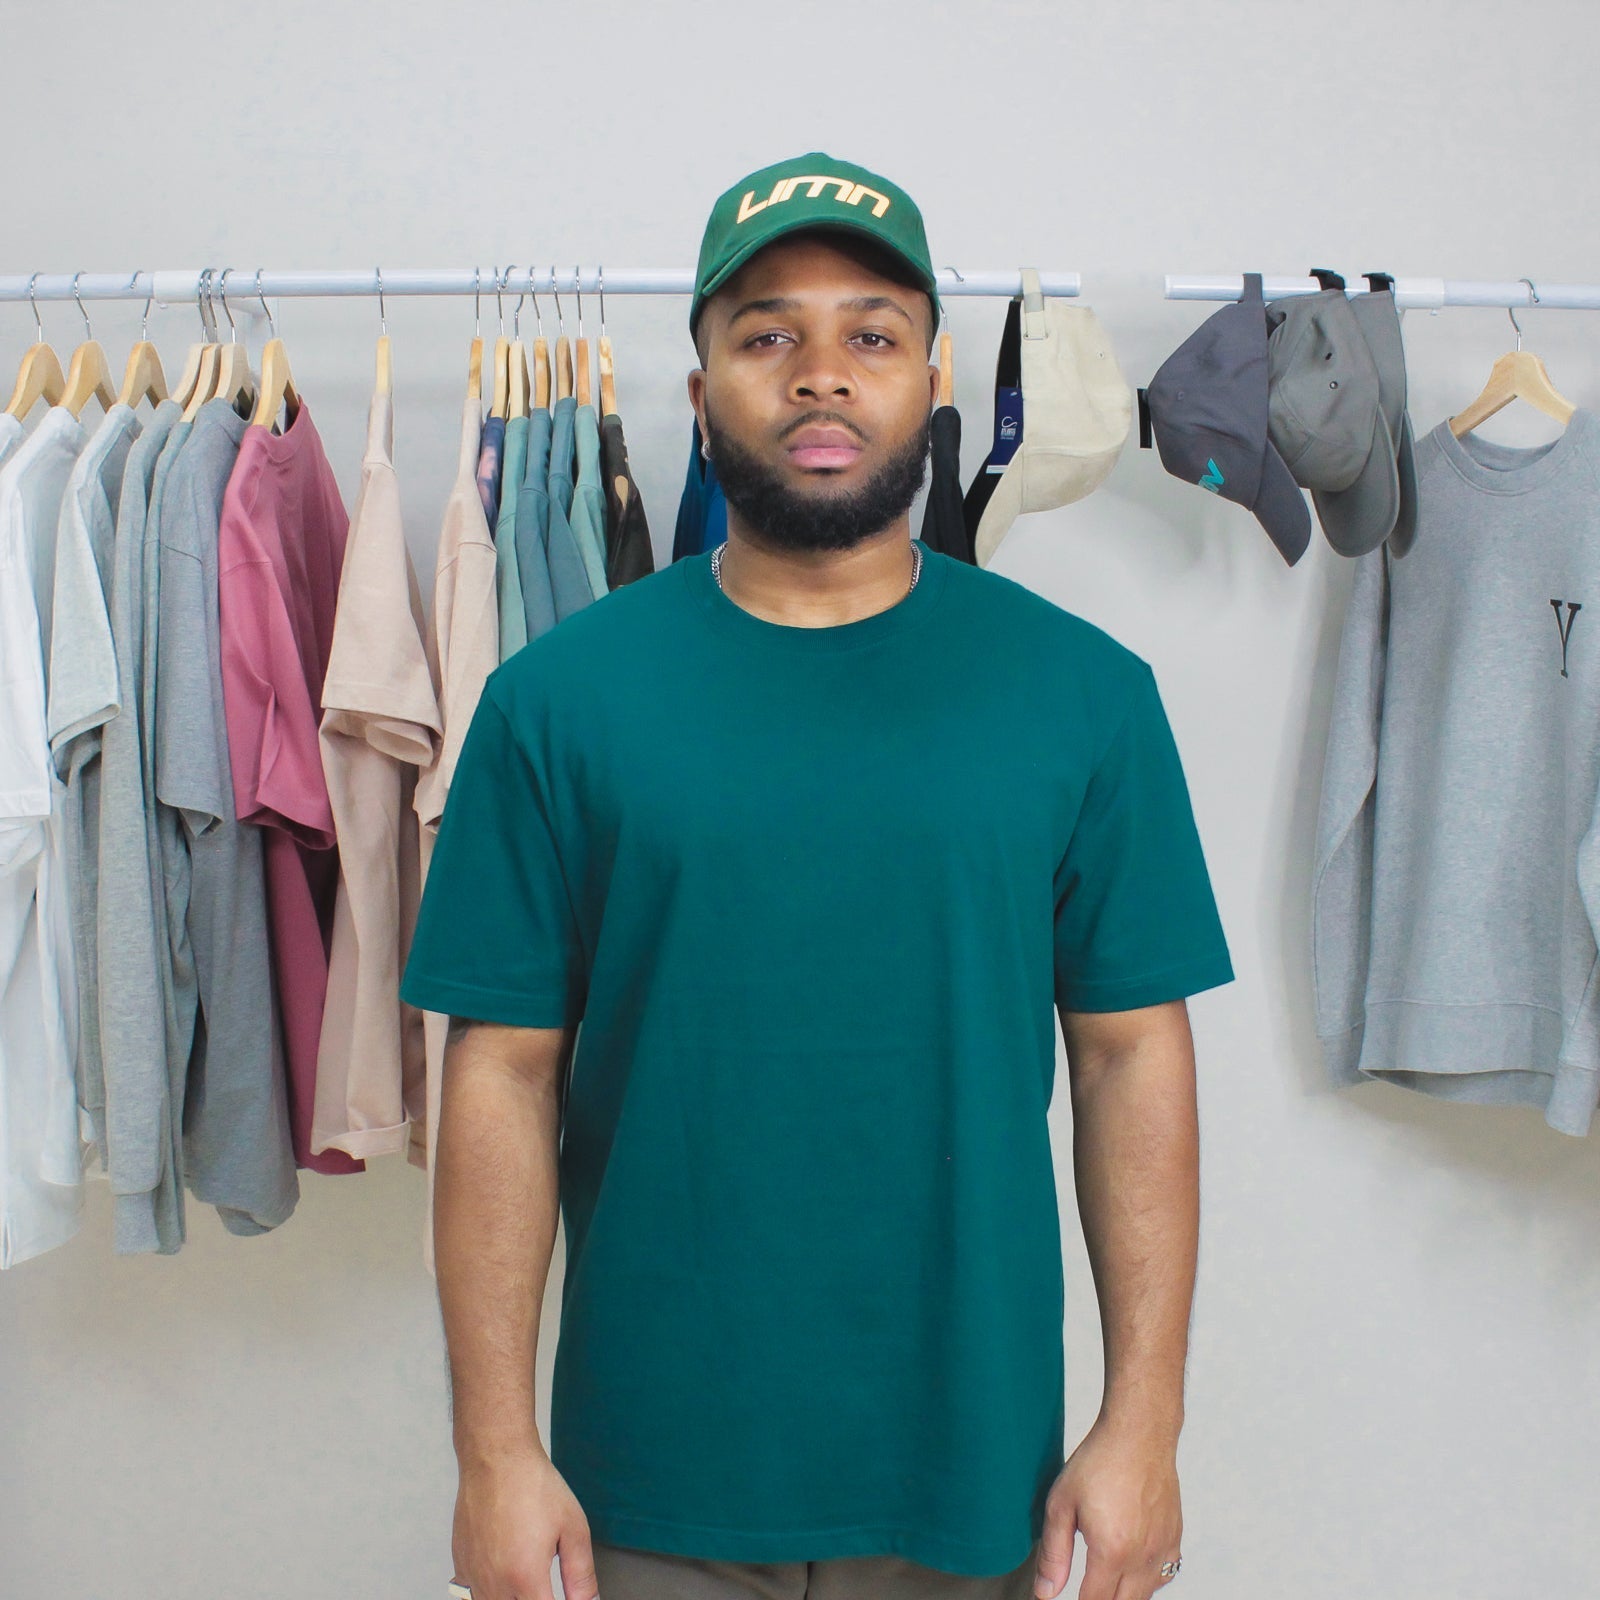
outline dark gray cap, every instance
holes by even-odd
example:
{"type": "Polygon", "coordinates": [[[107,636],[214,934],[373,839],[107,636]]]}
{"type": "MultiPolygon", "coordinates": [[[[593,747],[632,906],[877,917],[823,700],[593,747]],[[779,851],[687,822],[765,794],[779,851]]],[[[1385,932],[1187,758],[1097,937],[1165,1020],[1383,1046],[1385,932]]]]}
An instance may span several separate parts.
{"type": "Polygon", "coordinates": [[[1169,473],[1251,509],[1288,564],[1293,565],[1309,546],[1311,514],[1285,463],[1269,438],[1266,312],[1260,274],[1246,274],[1243,297],[1213,314],[1162,364],[1145,393],[1160,459],[1169,473]]]}
{"type": "Polygon", "coordinates": [[[1360,556],[1381,544],[1395,527],[1400,505],[1395,439],[1403,406],[1403,362],[1396,377],[1398,326],[1392,348],[1381,319],[1368,307],[1359,312],[1340,286],[1269,307],[1270,432],[1297,483],[1310,489],[1328,543],[1344,556],[1360,556]],[[1369,326],[1389,372],[1381,372],[1365,328],[1369,326]]]}

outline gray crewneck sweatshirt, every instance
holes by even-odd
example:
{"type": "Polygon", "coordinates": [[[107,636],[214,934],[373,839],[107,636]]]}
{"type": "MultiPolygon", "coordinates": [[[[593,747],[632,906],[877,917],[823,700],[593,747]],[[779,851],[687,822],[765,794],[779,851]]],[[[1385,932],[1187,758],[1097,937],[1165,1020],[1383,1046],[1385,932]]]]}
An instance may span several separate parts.
{"type": "Polygon", "coordinates": [[[1313,905],[1313,959],[1318,1028],[1328,1068],[1336,1084],[1377,1077],[1441,1098],[1484,1104],[1537,1106],[1556,1131],[1586,1135],[1600,1092],[1600,810],[1600,420],[1580,409],[1554,444],[1518,450],[1438,427],[1416,446],[1420,514],[1414,547],[1398,560],[1384,546],[1359,560],[1342,638],[1318,827],[1313,905]]]}

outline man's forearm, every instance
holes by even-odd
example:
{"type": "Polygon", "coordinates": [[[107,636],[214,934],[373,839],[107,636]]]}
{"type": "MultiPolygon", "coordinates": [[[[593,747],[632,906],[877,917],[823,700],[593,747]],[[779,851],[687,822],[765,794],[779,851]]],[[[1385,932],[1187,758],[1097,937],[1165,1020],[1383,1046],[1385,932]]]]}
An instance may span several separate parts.
{"type": "Polygon", "coordinates": [[[1198,1147],[1193,1054],[1186,1013],[1180,1005],[1177,1012],[1165,1011],[1162,1025],[1084,1065],[1073,1077],[1075,1190],[1100,1307],[1105,1357],[1103,1415],[1110,1423],[1176,1441],[1182,1425],[1184,1371],[1195,1277],[1198,1225],[1198,1147]]]}
{"type": "Polygon", "coordinates": [[[514,1451],[542,1450],[535,1419],[535,1367],[539,1318],[558,1220],[559,1074],[528,1070],[531,1030],[453,1024],[446,1056],[435,1171],[434,1224],[435,1267],[450,1366],[455,1449],[463,1465],[514,1451]]]}

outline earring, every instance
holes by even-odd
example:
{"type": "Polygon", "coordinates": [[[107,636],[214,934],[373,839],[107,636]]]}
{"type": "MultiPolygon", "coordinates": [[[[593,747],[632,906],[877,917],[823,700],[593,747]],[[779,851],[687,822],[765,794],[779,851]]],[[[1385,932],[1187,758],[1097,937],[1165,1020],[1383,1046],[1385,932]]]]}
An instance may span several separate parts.
{"type": "Polygon", "coordinates": [[[702,436],[700,451],[703,460],[710,462],[709,440],[702,436]]]}

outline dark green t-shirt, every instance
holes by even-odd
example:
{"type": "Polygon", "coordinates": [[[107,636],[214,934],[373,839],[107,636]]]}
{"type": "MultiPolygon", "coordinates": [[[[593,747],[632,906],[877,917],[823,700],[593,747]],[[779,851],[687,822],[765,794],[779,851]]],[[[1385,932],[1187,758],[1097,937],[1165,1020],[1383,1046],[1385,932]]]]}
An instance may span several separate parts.
{"type": "Polygon", "coordinates": [[[717,589],[705,552],[618,588],[532,642],[490,676],[455,770],[402,993],[420,1008],[530,1027],[581,1023],[568,1093],[559,1173],[567,1251],[549,1447],[599,1540],[709,1558],[766,1562],[891,1554],[959,1574],[999,1574],[1026,1560],[1063,1455],[1063,1273],[1048,1113],[1055,1070],[1055,1006],[1092,1012],[1148,1006],[1229,982],[1233,975],[1174,742],[1148,665],[1098,629],[1003,576],[927,549],[918,585],[898,604],[854,623],[811,629],[761,620],[717,589]]]}

